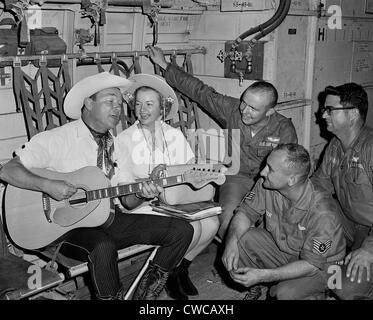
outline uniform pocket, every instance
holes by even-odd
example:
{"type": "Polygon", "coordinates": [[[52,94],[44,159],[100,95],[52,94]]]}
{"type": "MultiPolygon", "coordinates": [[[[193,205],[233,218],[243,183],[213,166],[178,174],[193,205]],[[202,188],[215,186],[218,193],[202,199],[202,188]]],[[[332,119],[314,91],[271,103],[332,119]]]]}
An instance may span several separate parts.
{"type": "Polygon", "coordinates": [[[299,252],[301,250],[303,243],[303,239],[300,239],[300,238],[293,235],[289,235],[287,238],[287,242],[290,248],[294,250],[299,252]]]}
{"type": "Polygon", "coordinates": [[[364,169],[360,168],[350,168],[346,175],[346,181],[349,187],[347,188],[349,189],[351,198],[356,201],[365,200],[365,201],[373,196],[372,186],[366,173],[364,169]]]}

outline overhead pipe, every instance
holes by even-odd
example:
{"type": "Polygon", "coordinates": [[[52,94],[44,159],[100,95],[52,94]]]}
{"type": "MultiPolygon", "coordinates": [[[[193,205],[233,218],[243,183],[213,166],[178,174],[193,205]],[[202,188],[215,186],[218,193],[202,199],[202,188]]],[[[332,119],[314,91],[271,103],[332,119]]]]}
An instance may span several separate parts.
{"type": "Polygon", "coordinates": [[[256,41],[263,37],[275,29],[284,19],[288,13],[291,4],[291,0],[280,0],[280,2],[278,8],[273,16],[268,20],[262,24],[248,30],[243,33],[237,38],[236,38],[232,47],[235,47],[239,45],[239,43],[249,36],[258,32],[260,32],[260,37],[256,37],[253,39],[257,38],[256,41]],[[271,27],[275,25],[274,29],[271,27]],[[265,28],[269,27],[269,29],[265,28]]]}
{"type": "Polygon", "coordinates": [[[291,0],[284,0],[286,1],[284,9],[280,14],[277,20],[271,25],[266,29],[252,39],[252,41],[257,41],[273,31],[274,30],[283,22],[287,15],[290,9],[291,4],[291,0]]]}
{"type": "MultiPolygon", "coordinates": [[[[144,56],[148,57],[149,55],[148,51],[126,51],[122,52],[96,52],[76,53],[70,53],[55,55],[44,55],[22,56],[16,56],[0,57],[0,62],[9,62],[5,65],[10,65],[24,61],[29,61],[45,59],[60,59],[64,60],[69,59],[78,59],[82,60],[89,58],[111,58],[115,55],[117,57],[129,57],[144,56]]],[[[187,54],[206,54],[206,47],[199,47],[192,49],[184,49],[164,50],[164,55],[187,54]]]]}

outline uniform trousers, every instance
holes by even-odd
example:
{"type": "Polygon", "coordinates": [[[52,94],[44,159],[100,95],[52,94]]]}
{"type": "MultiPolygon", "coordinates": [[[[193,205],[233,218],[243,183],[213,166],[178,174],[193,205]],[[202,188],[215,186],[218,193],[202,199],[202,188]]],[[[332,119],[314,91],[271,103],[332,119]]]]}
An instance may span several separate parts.
{"type": "Polygon", "coordinates": [[[160,246],[153,260],[155,264],[168,271],[175,267],[184,256],[193,237],[193,228],[189,222],[180,219],[142,214],[126,214],[117,210],[114,219],[110,226],[103,228],[80,228],[72,231],[67,234],[61,247],[61,253],[71,258],[83,261],[87,261],[94,289],[97,296],[101,298],[109,298],[115,296],[121,287],[117,262],[118,256],[116,251],[136,244],[155,245],[160,246]]]}
{"type": "MultiPolygon", "coordinates": [[[[239,262],[239,267],[250,267],[260,269],[272,269],[277,268],[298,260],[298,257],[284,252],[279,249],[270,233],[266,230],[262,228],[251,228],[239,239],[239,253],[240,257],[239,262]]],[[[270,291],[272,296],[276,296],[280,300],[287,300],[320,299],[324,298],[327,287],[326,273],[320,270],[316,270],[309,275],[289,280],[285,280],[272,287],[270,291]]]]}
{"type": "MultiPolygon", "coordinates": [[[[340,289],[338,288],[333,290],[338,297],[343,300],[373,300],[373,265],[370,266],[370,270],[371,278],[369,282],[366,279],[366,271],[363,272],[363,277],[361,283],[357,283],[357,276],[355,276],[354,282],[351,282],[350,278],[346,277],[347,265],[343,265],[345,266],[341,266],[341,277],[342,279],[340,289]]],[[[373,233],[372,228],[362,225],[356,223],[352,221],[343,215],[341,218],[344,230],[346,236],[348,251],[347,249],[347,253],[354,251],[360,248],[363,242],[367,236],[373,233]]],[[[358,275],[358,271],[356,274],[358,275]]]]}

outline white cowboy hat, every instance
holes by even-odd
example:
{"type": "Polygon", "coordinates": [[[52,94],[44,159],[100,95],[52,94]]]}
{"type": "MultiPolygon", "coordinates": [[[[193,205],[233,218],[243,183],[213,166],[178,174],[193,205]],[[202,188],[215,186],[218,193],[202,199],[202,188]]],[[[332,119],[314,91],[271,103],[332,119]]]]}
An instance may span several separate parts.
{"type": "Polygon", "coordinates": [[[134,93],[137,88],[145,86],[152,88],[156,90],[161,94],[163,98],[171,102],[172,103],[171,108],[167,115],[166,115],[164,121],[169,120],[173,118],[177,113],[179,104],[178,99],[174,91],[171,86],[169,86],[164,78],[158,75],[144,74],[135,74],[127,79],[136,81],[128,88],[124,91],[133,96],[134,93]]]}
{"type": "Polygon", "coordinates": [[[67,94],[64,101],[64,111],[67,116],[73,119],[79,119],[81,116],[81,109],[84,103],[84,99],[91,96],[96,93],[102,90],[110,88],[119,88],[122,92],[132,85],[134,81],[122,77],[111,74],[108,72],[102,72],[82,79],[75,84],[67,94]]]}

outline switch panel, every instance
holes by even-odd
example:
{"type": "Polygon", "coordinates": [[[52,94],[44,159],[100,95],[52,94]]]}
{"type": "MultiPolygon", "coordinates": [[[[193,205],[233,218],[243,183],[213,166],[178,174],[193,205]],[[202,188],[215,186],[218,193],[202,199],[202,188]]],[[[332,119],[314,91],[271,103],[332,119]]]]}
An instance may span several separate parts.
{"type": "Polygon", "coordinates": [[[232,49],[232,45],[235,41],[228,41],[225,43],[224,64],[224,78],[234,78],[242,80],[261,80],[263,77],[264,46],[265,41],[258,41],[254,47],[250,49],[249,41],[243,41],[234,49],[232,49]]]}

